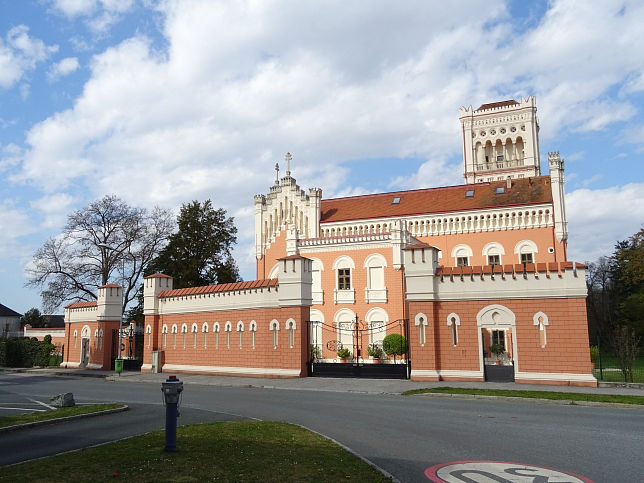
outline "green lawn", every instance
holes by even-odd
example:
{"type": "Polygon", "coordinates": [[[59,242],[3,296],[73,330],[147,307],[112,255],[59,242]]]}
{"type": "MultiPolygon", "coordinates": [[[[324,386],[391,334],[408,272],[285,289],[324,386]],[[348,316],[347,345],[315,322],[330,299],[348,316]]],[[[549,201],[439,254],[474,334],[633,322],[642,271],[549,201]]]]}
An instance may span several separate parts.
{"type": "Polygon", "coordinates": [[[0,427],[4,427],[54,419],[96,412],[123,407],[123,404],[95,404],[80,406],[58,408],[54,410],[13,415],[0,417],[0,427]]]}
{"type": "Polygon", "coordinates": [[[158,431],[109,444],[1,469],[0,481],[134,481],[138,482],[177,481],[206,481],[264,482],[303,481],[337,482],[341,481],[364,482],[390,481],[374,468],[327,439],[300,427],[286,423],[235,421],[186,426],[178,428],[177,453],[164,452],[164,431],[158,431]]]}
{"type": "MultiPolygon", "coordinates": [[[[598,359],[596,363],[596,368],[593,372],[593,375],[599,380],[610,382],[625,382],[618,360],[612,356],[603,354],[601,359],[603,371],[600,373],[599,367],[600,365],[598,359]]],[[[633,383],[644,383],[644,357],[639,357],[634,361],[633,368],[633,383]]]]}
{"type": "Polygon", "coordinates": [[[531,398],[557,400],[584,401],[610,403],[620,403],[627,404],[644,405],[644,396],[579,393],[540,391],[518,390],[492,389],[460,388],[450,387],[437,387],[435,388],[417,389],[404,392],[403,395],[412,395],[430,393],[494,396],[531,398]]]}

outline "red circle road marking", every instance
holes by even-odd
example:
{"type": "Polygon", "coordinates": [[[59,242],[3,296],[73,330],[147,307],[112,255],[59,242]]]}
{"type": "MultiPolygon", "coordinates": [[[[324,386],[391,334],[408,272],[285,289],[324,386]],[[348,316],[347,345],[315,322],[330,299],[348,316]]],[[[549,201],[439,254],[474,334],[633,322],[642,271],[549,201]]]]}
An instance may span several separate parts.
{"type": "Polygon", "coordinates": [[[593,481],[585,477],[568,472],[542,466],[519,463],[495,461],[454,461],[433,466],[426,469],[425,474],[430,481],[438,483],[455,483],[483,481],[494,481],[502,483],[518,483],[538,481],[546,482],[553,478],[552,482],[561,481],[567,483],[593,483],[593,481]],[[474,479],[477,475],[480,479],[474,479]],[[565,481],[560,478],[567,478],[565,481]]]}

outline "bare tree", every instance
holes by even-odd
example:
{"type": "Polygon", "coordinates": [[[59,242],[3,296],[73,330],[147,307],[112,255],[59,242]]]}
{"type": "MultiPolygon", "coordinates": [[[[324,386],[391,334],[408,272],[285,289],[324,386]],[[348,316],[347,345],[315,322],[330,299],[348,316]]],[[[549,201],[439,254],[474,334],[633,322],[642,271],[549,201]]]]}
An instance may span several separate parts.
{"type": "Polygon", "coordinates": [[[173,217],[169,211],[156,208],[152,211],[132,207],[117,197],[112,195],[93,202],[85,207],[70,214],[63,233],[46,241],[37,251],[27,271],[28,281],[26,285],[40,289],[45,311],[51,313],[65,302],[96,300],[97,288],[110,282],[124,286],[125,306],[136,298],[137,287],[142,277],[144,268],[159,252],[165,245],[174,228],[173,217]]]}

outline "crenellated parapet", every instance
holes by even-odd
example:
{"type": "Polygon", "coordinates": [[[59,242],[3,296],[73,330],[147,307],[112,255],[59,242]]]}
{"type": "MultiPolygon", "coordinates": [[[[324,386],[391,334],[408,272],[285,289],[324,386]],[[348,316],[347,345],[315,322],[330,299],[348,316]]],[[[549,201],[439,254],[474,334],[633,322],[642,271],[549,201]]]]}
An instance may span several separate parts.
{"type": "Polygon", "coordinates": [[[108,284],[98,288],[96,301],[78,302],[70,304],[65,307],[65,323],[86,322],[115,321],[121,320],[122,310],[122,287],[114,284],[108,284]]]}
{"type": "Polygon", "coordinates": [[[276,177],[275,184],[270,189],[267,195],[258,194],[254,197],[255,215],[255,253],[258,260],[262,257],[266,250],[287,227],[296,231],[296,238],[315,238],[319,236],[320,206],[322,195],[322,190],[317,188],[309,189],[308,194],[300,188],[296,181],[290,174],[290,164],[291,156],[287,153],[287,175],[279,179],[278,165],[276,165],[276,177]]]}

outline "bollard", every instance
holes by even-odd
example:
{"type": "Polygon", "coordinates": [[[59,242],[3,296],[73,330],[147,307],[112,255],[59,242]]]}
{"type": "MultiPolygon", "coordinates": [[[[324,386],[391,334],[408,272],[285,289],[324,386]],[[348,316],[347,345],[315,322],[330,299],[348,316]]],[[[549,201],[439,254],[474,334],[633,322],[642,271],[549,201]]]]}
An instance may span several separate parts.
{"type": "Polygon", "coordinates": [[[178,410],[181,394],[183,390],[183,383],[172,374],[166,381],[162,383],[162,389],[166,411],[165,444],[165,451],[170,452],[177,452],[176,441],[177,419],[179,415],[178,410]]]}

